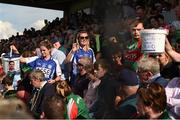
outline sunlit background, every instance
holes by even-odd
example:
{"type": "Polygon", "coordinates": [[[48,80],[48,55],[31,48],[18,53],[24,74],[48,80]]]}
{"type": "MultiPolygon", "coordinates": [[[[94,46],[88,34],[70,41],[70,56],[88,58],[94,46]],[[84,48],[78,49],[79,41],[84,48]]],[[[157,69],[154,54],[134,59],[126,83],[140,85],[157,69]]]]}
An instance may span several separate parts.
{"type": "Polygon", "coordinates": [[[54,10],[37,8],[31,7],[20,6],[16,5],[2,4],[0,2],[0,39],[6,39],[13,35],[17,35],[16,34],[18,31],[21,35],[24,30],[24,28],[26,28],[28,29],[32,27],[36,29],[37,30],[41,29],[45,24],[44,23],[44,19],[48,19],[46,20],[50,21],[54,20],[57,17],[62,18],[63,16],[63,11],[54,10]]]}

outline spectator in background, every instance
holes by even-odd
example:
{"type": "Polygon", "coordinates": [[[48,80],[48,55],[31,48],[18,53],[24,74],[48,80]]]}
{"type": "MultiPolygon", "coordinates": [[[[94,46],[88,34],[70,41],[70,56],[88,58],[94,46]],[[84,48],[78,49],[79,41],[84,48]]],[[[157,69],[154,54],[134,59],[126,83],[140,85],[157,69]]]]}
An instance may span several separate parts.
{"type": "Polygon", "coordinates": [[[44,100],[48,97],[54,96],[56,92],[55,91],[55,86],[53,86],[53,84],[48,83],[45,79],[45,77],[44,73],[40,70],[33,70],[30,75],[31,84],[33,85],[34,89],[33,97],[32,98],[30,102],[30,109],[32,112],[35,118],[40,118],[40,116],[43,111],[42,112],[44,100]]]}
{"type": "Polygon", "coordinates": [[[177,35],[177,39],[175,45],[175,51],[179,53],[180,53],[180,33],[178,37],[177,35]]]}
{"type": "Polygon", "coordinates": [[[5,99],[12,98],[16,98],[16,91],[13,87],[13,79],[9,76],[7,76],[2,80],[2,84],[4,85],[5,90],[3,94],[3,95],[5,99]]]}
{"type": "Polygon", "coordinates": [[[169,114],[175,118],[176,119],[180,118],[180,77],[175,77],[177,78],[172,79],[168,84],[165,89],[166,91],[167,101],[167,105],[169,114]]]}
{"type": "Polygon", "coordinates": [[[107,61],[108,59],[108,62],[112,63],[112,56],[113,52],[117,49],[119,49],[120,52],[120,48],[123,48],[120,46],[124,44],[120,43],[117,35],[108,35],[103,42],[101,54],[102,54],[102,58],[106,59],[107,61]]]}
{"type": "Polygon", "coordinates": [[[160,14],[158,15],[157,16],[159,23],[160,27],[161,27],[169,31],[170,27],[170,25],[169,24],[165,22],[164,17],[164,16],[160,14]]]}
{"type": "Polygon", "coordinates": [[[168,83],[168,81],[161,76],[160,73],[160,66],[158,60],[156,58],[148,57],[144,57],[138,61],[138,72],[137,70],[140,79],[141,81],[141,83],[147,82],[148,83],[152,83],[154,82],[159,84],[163,86],[163,87],[167,87],[166,86],[168,83]]]}
{"type": "Polygon", "coordinates": [[[113,48],[115,49],[111,51],[111,57],[112,65],[111,63],[112,67],[111,66],[110,70],[112,73],[116,78],[117,80],[119,76],[119,72],[125,68],[124,63],[124,54],[122,50],[118,48],[113,48]]]}
{"type": "Polygon", "coordinates": [[[148,22],[147,18],[146,14],[147,16],[145,6],[141,5],[137,5],[136,8],[136,15],[137,19],[138,19],[142,21],[144,26],[147,27],[148,22]]]}
{"type": "Polygon", "coordinates": [[[66,56],[62,51],[58,50],[58,47],[57,47],[59,43],[60,42],[56,39],[52,39],[51,42],[53,46],[53,48],[51,50],[51,57],[57,61],[58,61],[58,63],[61,68],[62,74],[61,75],[61,79],[64,80],[65,80],[64,76],[64,72],[63,74],[65,68],[64,67],[64,61],[66,57],[66,56]]]}
{"type": "Polygon", "coordinates": [[[85,57],[89,57],[92,61],[94,64],[95,60],[95,56],[93,51],[90,47],[89,42],[89,37],[87,31],[80,31],[77,36],[77,40],[75,44],[74,42],[71,50],[67,56],[66,58],[66,62],[72,62],[73,67],[72,72],[71,79],[70,81],[71,85],[74,85],[76,77],[77,77],[78,72],[77,68],[77,64],[80,58],[84,56],[85,57]]]}
{"type": "Polygon", "coordinates": [[[111,113],[110,118],[123,119],[129,119],[137,112],[136,107],[137,107],[136,104],[137,101],[136,94],[137,91],[139,86],[139,80],[136,73],[135,72],[128,69],[124,69],[119,72],[119,78],[118,80],[120,84],[118,93],[119,101],[117,108],[111,113]]]}
{"type": "Polygon", "coordinates": [[[41,119],[65,119],[66,105],[63,99],[61,98],[63,97],[57,96],[51,96],[53,97],[48,97],[45,101],[44,100],[43,111],[41,115],[41,119]]]}
{"type": "Polygon", "coordinates": [[[170,33],[171,31],[172,40],[171,38],[171,43],[176,43],[176,42],[180,37],[180,5],[176,5],[176,7],[174,9],[176,19],[173,21],[172,21],[171,26],[170,33]]]}
{"type": "Polygon", "coordinates": [[[150,26],[149,27],[149,28],[154,29],[158,29],[160,26],[159,21],[157,17],[158,16],[150,16],[152,17],[148,18],[150,26]]]}
{"type": "Polygon", "coordinates": [[[114,108],[114,103],[115,99],[117,92],[116,94],[117,86],[117,81],[114,77],[110,72],[109,69],[109,65],[106,60],[102,59],[100,59],[96,61],[94,65],[96,77],[100,80],[100,83],[97,88],[97,99],[96,101],[90,109],[90,112],[94,114],[94,118],[98,119],[101,118],[107,118],[108,113],[114,108]]]}
{"type": "Polygon", "coordinates": [[[54,39],[53,37],[51,41],[54,47],[55,48],[61,51],[66,55],[67,55],[67,50],[62,44],[63,41],[62,38],[58,38],[61,40],[57,40],[59,39],[55,37],[54,39]]]}
{"type": "MultiPolygon", "coordinates": [[[[64,46],[67,50],[68,51],[70,51],[72,49],[72,45],[75,41],[75,37],[76,39],[75,34],[72,30],[68,30],[65,37],[64,46]]],[[[68,54],[67,52],[66,56],[68,54]]]]}
{"type": "Polygon", "coordinates": [[[175,10],[176,20],[172,22],[173,27],[174,25],[175,30],[180,30],[180,5],[176,5],[175,9],[173,10],[175,10]]]}
{"type": "Polygon", "coordinates": [[[143,30],[144,28],[143,23],[139,20],[134,20],[130,25],[130,29],[132,37],[132,41],[130,41],[130,42],[127,46],[127,51],[125,51],[124,64],[126,66],[134,71],[138,70],[137,69],[137,61],[144,55],[141,52],[141,43],[142,45],[140,35],[140,30],[143,30]]]}
{"type": "Polygon", "coordinates": [[[88,79],[88,74],[91,73],[92,73],[93,68],[93,64],[91,59],[87,57],[83,57],[81,58],[80,58],[78,63],[77,64],[78,69],[79,73],[76,79],[75,83],[73,87],[73,91],[76,95],[77,94],[83,98],[84,96],[85,91],[88,89],[88,85],[90,81],[89,77],[88,79]]]}
{"type": "Polygon", "coordinates": [[[65,99],[66,103],[66,109],[67,107],[66,113],[66,117],[64,118],[69,119],[88,119],[89,117],[89,112],[85,103],[83,99],[79,96],[74,94],[71,89],[69,85],[68,85],[66,81],[59,81],[56,86],[56,91],[58,94],[59,95],[65,99]]]}
{"type": "Polygon", "coordinates": [[[90,35],[89,33],[90,39],[90,45],[93,50],[95,53],[95,55],[100,54],[101,49],[101,45],[102,43],[101,42],[100,29],[98,25],[96,24],[92,24],[89,31],[90,35]]]}
{"type": "Polygon", "coordinates": [[[132,119],[170,119],[170,118],[167,112],[166,107],[167,106],[166,99],[166,95],[164,87],[159,84],[155,83],[145,83],[141,85],[137,91],[137,104],[138,116],[137,116],[132,119]]]}
{"type": "Polygon", "coordinates": [[[175,77],[179,77],[180,76],[179,73],[179,69],[178,67],[179,63],[177,62],[172,61],[172,60],[169,55],[165,52],[163,53],[161,53],[157,55],[157,58],[159,62],[160,66],[160,72],[161,76],[168,80],[170,80],[175,77]]]}
{"type": "Polygon", "coordinates": [[[97,73],[95,69],[94,72],[89,72],[87,76],[90,81],[88,85],[88,88],[84,95],[84,99],[86,104],[89,110],[90,108],[91,110],[92,105],[93,106],[97,99],[97,90],[99,85],[101,81],[98,77],[96,73],[97,73]]]}

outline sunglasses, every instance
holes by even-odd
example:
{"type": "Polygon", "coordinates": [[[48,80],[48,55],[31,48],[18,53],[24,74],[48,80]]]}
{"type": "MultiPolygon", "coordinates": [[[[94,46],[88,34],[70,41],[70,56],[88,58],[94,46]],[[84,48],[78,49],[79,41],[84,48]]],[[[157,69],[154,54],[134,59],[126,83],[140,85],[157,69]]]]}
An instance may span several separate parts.
{"type": "Polygon", "coordinates": [[[89,39],[89,37],[88,36],[84,37],[82,37],[80,36],[81,41],[83,39],[89,39]]]}

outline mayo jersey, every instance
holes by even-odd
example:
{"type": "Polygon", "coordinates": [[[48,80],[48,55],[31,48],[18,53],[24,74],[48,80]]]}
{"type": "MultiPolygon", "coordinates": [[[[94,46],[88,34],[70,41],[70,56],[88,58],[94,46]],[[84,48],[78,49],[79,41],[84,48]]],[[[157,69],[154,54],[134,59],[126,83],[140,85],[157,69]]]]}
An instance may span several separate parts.
{"type": "Polygon", "coordinates": [[[68,96],[67,97],[67,103],[68,101],[67,105],[66,118],[66,119],[70,120],[79,119],[88,119],[89,117],[89,111],[83,99],[79,96],[72,93],[68,96]]]}

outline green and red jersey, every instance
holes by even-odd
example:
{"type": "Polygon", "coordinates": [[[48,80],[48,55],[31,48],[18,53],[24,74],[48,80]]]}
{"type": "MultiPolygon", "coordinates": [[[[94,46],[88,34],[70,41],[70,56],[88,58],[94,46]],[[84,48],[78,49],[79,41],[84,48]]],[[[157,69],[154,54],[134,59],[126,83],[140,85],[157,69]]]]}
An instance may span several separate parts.
{"type": "Polygon", "coordinates": [[[129,44],[127,46],[127,51],[125,52],[124,65],[135,71],[137,70],[137,62],[143,55],[143,53],[141,53],[141,40],[136,41],[134,40],[129,44]]]}
{"type": "Polygon", "coordinates": [[[66,118],[66,119],[70,119],[71,120],[80,118],[83,119],[88,119],[89,117],[89,111],[83,99],[79,96],[72,93],[68,96],[67,97],[67,101],[68,101],[67,105],[66,118]]]}

